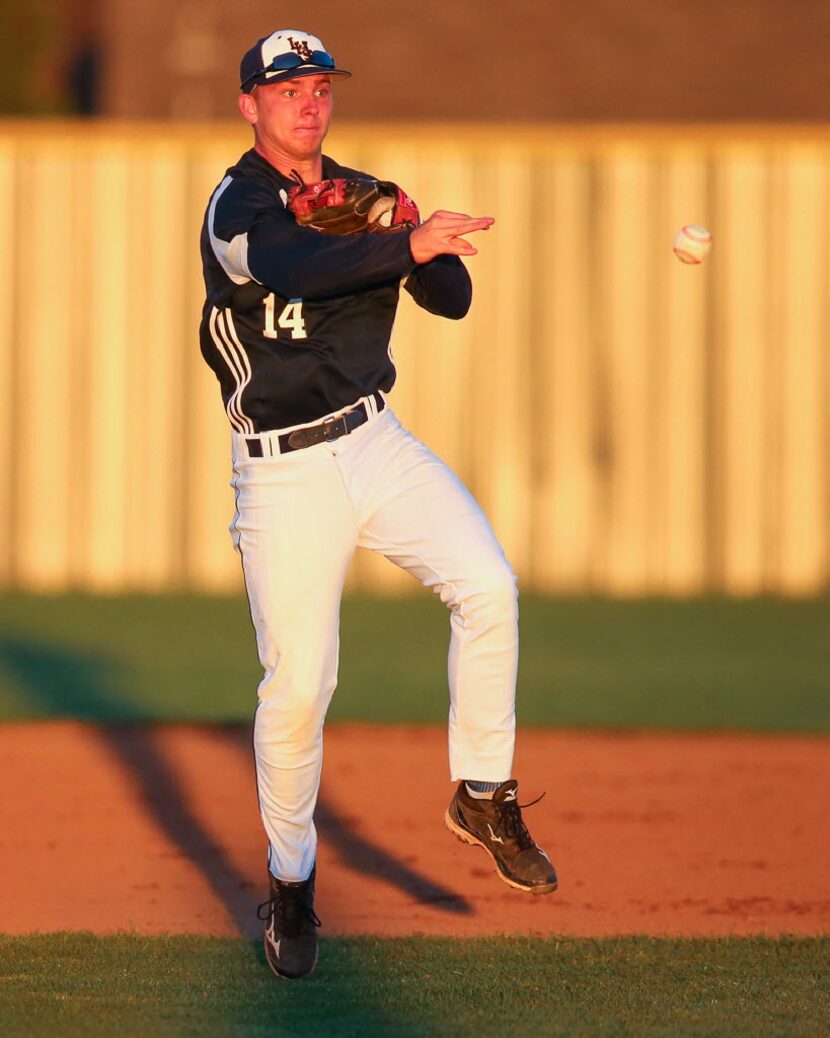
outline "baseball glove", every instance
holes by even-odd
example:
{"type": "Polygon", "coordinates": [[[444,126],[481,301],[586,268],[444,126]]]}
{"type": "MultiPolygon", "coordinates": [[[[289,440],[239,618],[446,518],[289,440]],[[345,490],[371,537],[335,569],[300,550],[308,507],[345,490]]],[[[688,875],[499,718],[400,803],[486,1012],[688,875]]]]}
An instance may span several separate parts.
{"type": "Polygon", "coordinates": [[[336,235],[351,235],[364,232],[379,233],[392,233],[417,227],[420,221],[418,210],[415,202],[393,183],[366,178],[332,178],[308,185],[295,173],[298,183],[289,190],[287,205],[298,224],[324,233],[336,235]]]}

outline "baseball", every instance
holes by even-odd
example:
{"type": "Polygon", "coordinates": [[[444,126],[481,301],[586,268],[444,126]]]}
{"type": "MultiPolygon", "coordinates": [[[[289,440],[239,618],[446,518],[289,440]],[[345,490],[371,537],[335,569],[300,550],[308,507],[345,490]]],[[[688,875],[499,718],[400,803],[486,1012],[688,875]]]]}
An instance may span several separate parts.
{"type": "Polygon", "coordinates": [[[711,232],[707,228],[697,225],[684,225],[675,235],[673,241],[673,250],[678,259],[687,264],[700,264],[710,250],[713,240],[711,232]]]}
{"type": "Polygon", "coordinates": [[[394,198],[388,196],[384,196],[376,201],[369,210],[368,217],[368,222],[370,225],[376,223],[381,226],[386,227],[390,227],[392,222],[394,208],[396,203],[394,198]]]}

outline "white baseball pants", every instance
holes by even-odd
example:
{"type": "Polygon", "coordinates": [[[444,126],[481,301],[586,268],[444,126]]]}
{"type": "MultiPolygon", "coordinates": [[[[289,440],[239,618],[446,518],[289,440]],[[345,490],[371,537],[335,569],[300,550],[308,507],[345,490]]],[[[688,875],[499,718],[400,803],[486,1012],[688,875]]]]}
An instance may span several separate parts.
{"type": "Polygon", "coordinates": [[[449,690],[449,753],[451,778],[502,782],[511,777],[515,727],[514,707],[518,649],[516,581],[484,513],[450,469],[402,427],[388,407],[379,414],[370,398],[370,420],[351,434],[284,455],[269,456],[269,442],[263,444],[264,457],[249,458],[246,437],[233,432],[234,486],[238,508],[230,530],[241,558],[263,675],[258,691],[254,742],[260,809],[269,844],[269,869],[279,879],[298,882],[309,876],[317,853],[313,818],[321,770],[323,721],[337,681],[340,603],[345,576],[356,545],[378,551],[433,589],[450,609],[449,690]]]}

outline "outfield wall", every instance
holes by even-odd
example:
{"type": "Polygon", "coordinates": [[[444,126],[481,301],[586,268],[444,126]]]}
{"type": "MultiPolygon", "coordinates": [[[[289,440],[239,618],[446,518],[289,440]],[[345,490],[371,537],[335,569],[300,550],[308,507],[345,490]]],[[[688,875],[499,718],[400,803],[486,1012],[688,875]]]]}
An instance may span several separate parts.
{"type": "MultiPolygon", "coordinates": [[[[392,340],[400,377],[391,402],[402,418],[460,473],[486,508],[526,589],[644,594],[814,592],[830,585],[830,127],[500,127],[352,125],[333,133],[327,149],[344,162],[401,182],[427,213],[438,206],[496,215],[497,223],[470,264],[475,286],[474,308],[463,323],[445,322],[418,311],[405,296],[392,340]],[[670,253],[673,231],[687,222],[708,224],[717,239],[711,258],[700,268],[683,267],[670,253]]],[[[239,566],[226,530],[234,506],[229,488],[228,429],[216,383],[198,353],[197,328],[201,303],[198,233],[208,194],[247,142],[246,127],[0,122],[0,423],[0,585],[32,589],[227,589],[240,587],[239,566]]],[[[408,588],[412,580],[369,558],[358,559],[352,578],[357,587],[408,588]]]]}

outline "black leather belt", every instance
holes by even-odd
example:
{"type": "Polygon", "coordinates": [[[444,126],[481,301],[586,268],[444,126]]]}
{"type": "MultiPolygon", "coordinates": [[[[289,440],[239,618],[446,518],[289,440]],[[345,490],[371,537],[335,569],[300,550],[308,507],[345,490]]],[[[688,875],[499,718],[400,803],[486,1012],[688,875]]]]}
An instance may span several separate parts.
{"type": "MultiPolygon", "coordinates": [[[[370,414],[368,406],[365,402],[337,417],[328,418],[317,424],[277,436],[281,454],[296,451],[323,442],[332,442],[350,433],[368,421],[370,414]]],[[[250,438],[246,440],[250,457],[263,457],[263,445],[260,439],[250,438]]],[[[385,400],[379,392],[372,393],[378,413],[385,409],[385,400]]]]}

